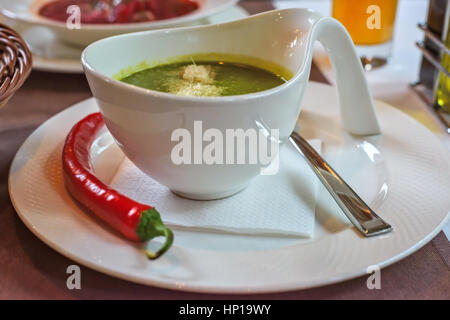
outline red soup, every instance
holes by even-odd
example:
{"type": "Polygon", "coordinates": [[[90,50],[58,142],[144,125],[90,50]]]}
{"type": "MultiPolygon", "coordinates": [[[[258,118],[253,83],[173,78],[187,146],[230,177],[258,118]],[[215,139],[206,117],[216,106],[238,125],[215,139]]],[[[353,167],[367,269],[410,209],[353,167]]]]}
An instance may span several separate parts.
{"type": "Polygon", "coordinates": [[[39,11],[40,15],[49,19],[64,22],[70,17],[66,9],[70,6],[75,5],[79,7],[81,15],[81,23],[96,24],[133,23],[167,19],[185,15],[197,9],[199,5],[196,1],[192,0],[57,0],[44,4],[39,11]]]}

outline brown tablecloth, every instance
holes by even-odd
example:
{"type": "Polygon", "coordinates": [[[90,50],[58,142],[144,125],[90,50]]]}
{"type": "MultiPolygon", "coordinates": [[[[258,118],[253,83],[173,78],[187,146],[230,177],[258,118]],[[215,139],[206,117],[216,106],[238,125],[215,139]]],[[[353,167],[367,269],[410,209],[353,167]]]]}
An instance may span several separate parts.
{"type": "MultiPolygon", "coordinates": [[[[381,290],[369,290],[366,286],[367,276],[337,284],[314,289],[276,294],[232,296],[228,295],[211,295],[179,292],[144,286],[113,278],[81,266],[82,274],[82,290],[68,290],[66,286],[67,275],[66,270],[73,262],[48,247],[34,236],[24,225],[18,217],[10,201],[8,193],[8,171],[14,155],[28,135],[49,117],[77,102],[91,96],[86,80],[83,75],[70,75],[54,74],[34,71],[24,86],[4,109],[0,110],[0,299],[206,299],[210,298],[217,299],[350,299],[450,299],[450,249],[448,240],[442,232],[417,252],[397,263],[381,271],[381,290]]],[[[270,1],[259,0],[240,3],[251,13],[264,11],[272,8],[270,1]]],[[[313,67],[310,78],[316,81],[325,81],[319,71],[313,67]]]]}

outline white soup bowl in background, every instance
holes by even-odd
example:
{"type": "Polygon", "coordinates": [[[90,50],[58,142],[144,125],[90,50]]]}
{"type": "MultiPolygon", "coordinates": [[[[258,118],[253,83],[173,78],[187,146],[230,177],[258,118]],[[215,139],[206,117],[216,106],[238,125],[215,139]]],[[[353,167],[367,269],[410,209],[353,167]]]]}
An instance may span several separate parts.
{"type": "Polygon", "coordinates": [[[52,20],[41,16],[37,13],[43,5],[54,0],[0,0],[0,16],[8,23],[16,23],[26,28],[38,26],[47,28],[53,32],[59,40],[77,46],[84,47],[97,40],[120,34],[149,30],[185,26],[195,21],[206,18],[212,15],[220,12],[236,4],[239,0],[196,0],[200,8],[187,15],[174,18],[147,22],[133,23],[109,24],[81,24],[81,29],[69,29],[65,23],[52,20]]]}

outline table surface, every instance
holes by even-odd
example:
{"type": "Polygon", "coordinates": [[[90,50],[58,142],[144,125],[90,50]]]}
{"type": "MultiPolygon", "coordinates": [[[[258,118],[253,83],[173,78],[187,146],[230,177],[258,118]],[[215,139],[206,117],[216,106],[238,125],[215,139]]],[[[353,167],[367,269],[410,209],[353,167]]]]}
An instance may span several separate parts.
{"type": "MultiPolygon", "coordinates": [[[[50,117],[73,104],[91,96],[85,77],[81,75],[54,74],[34,71],[23,87],[0,113],[0,284],[0,299],[238,299],[434,299],[450,299],[450,249],[448,239],[441,231],[431,242],[410,256],[382,270],[381,275],[381,290],[369,290],[366,285],[367,276],[324,287],[284,293],[257,295],[213,295],[179,292],[140,285],[113,278],[81,266],[81,290],[69,290],[66,285],[67,277],[66,271],[68,266],[75,263],[51,249],[33,235],[19,219],[11,203],[8,192],[8,173],[13,157],[29,134],[50,117]]],[[[270,1],[243,1],[240,5],[250,13],[262,12],[273,8],[270,1]]],[[[315,81],[326,82],[325,78],[314,65],[311,74],[311,79],[315,81]]]]}

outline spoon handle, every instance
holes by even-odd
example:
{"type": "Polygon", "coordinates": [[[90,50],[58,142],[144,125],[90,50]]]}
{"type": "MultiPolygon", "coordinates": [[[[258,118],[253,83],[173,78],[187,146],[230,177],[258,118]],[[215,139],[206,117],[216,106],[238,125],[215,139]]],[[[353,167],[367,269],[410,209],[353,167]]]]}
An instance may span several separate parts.
{"type": "Polygon", "coordinates": [[[302,152],[308,163],[319,179],[329,192],[347,217],[358,230],[366,237],[387,233],[394,229],[376,214],[352,189],[334,170],[315,150],[305,139],[294,131],[289,138],[290,141],[298,151],[302,152]]]}

